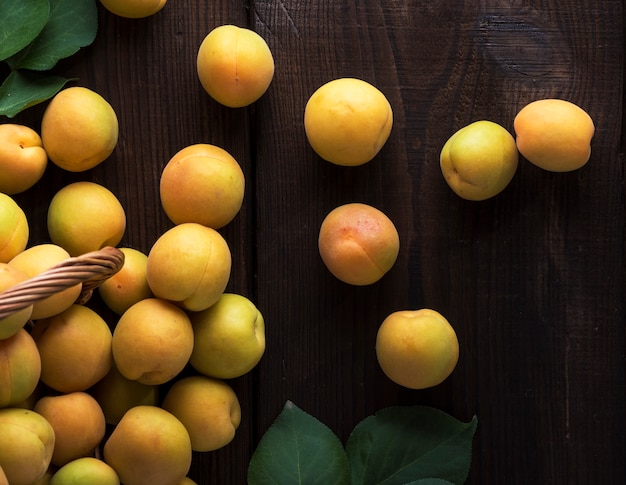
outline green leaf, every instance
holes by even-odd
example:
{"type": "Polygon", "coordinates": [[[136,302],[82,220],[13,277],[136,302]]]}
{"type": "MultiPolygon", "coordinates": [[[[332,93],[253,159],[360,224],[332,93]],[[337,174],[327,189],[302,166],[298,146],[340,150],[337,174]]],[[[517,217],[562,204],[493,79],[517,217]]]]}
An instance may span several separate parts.
{"type": "Polygon", "coordinates": [[[42,30],[46,24],[49,14],[49,0],[0,0],[0,60],[4,60],[16,53],[33,41],[42,30]]]}
{"type": "Polygon", "coordinates": [[[348,438],[346,449],[350,463],[352,484],[365,485],[373,484],[402,485],[421,479],[442,479],[457,484],[464,483],[469,473],[472,441],[477,425],[476,416],[470,423],[463,423],[439,410],[423,406],[397,406],[382,410],[359,423],[348,438]]]}
{"type": "Polygon", "coordinates": [[[69,80],[63,77],[36,72],[24,71],[14,71],[7,78],[0,87],[0,115],[4,115],[11,118],[23,110],[46,100],[55,95],[69,80]]]}
{"type": "Polygon", "coordinates": [[[48,21],[42,31],[29,45],[7,60],[12,69],[27,69],[43,71],[52,69],[59,60],[71,56],[81,48],[90,45],[94,41],[97,31],[97,11],[96,0],[50,0],[50,15],[48,21]]]}
{"type": "Polygon", "coordinates": [[[248,470],[248,485],[290,485],[294,484],[309,485],[317,484],[324,485],[349,485],[349,466],[343,446],[338,437],[327,427],[315,418],[301,410],[288,400],[281,413],[262,438],[251,459],[248,470]]]}

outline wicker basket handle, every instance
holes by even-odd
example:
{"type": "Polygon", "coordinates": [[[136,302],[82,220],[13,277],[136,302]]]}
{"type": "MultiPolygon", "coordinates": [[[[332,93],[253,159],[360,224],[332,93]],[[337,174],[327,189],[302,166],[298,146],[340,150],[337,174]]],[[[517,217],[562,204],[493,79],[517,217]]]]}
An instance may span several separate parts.
{"type": "Polygon", "coordinates": [[[70,258],[58,264],[38,275],[14,286],[0,293],[0,321],[16,312],[25,308],[54,294],[76,285],[82,283],[81,293],[76,301],[77,304],[84,304],[89,300],[95,288],[122,268],[124,261],[124,253],[117,248],[107,246],[100,250],[87,253],[80,256],[70,258]]]}

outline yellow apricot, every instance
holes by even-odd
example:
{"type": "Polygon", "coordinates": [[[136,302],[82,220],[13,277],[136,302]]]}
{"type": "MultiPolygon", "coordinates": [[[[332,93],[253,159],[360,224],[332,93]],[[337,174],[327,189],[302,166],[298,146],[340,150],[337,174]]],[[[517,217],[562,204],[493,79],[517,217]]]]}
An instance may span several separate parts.
{"type": "Polygon", "coordinates": [[[562,99],[540,99],[526,105],[519,111],[514,120],[514,127],[517,147],[522,156],[535,165],[546,170],[554,172],[565,172],[579,169],[587,163],[591,155],[591,141],[594,135],[595,127],[592,119],[587,112],[575,104],[562,99]]]}
{"type": "Polygon", "coordinates": [[[28,126],[7,123],[0,125],[0,192],[10,195],[24,192],[41,179],[47,166],[48,157],[42,146],[42,140],[38,133],[28,126]]]}
{"type": "Polygon", "coordinates": [[[97,402],[90,394],[81,391],[57,395],[50,395],[42,397],[35,405],[34,410],[46,419],[54,429],[55,435],[55,443],[51,463],[60,467],[75,459],[90,455],[104,437],[106,428],[105,418],[102,410],[97,402]]]}
{"type": "Polygon", "coordinates": [[[176,485],[197,485],[197,482],[193,481],[192,479],[188,477],[185,477],[179,481],[176,485]]]}
{"type": "Polygon", "coordinates": [[[379,328],[376,340],[376,354],[379,365],[388,378],[398,384],[411,389],[423,389],[438,385],[450,375],[456,366],[458,360],[459,348],[456,332],[446,319],[437,311],[429,309],[397,311],[387,316],[379,328]]]}
{"type": "Polygon", "coordinates": [[[20,329],[17,333],[9,338],[0,340],[0,408],[9,407],[17,407],[32,395],[37,387],[41,372],[41,359],[36,344],[28,332],[24,329],[20,329]]]}
{"type": "Polygon", "coordinates": [[[50,160],[62,169],[73,172],[82,172],[92,168],[104,161],[113,151],[117,144],[119,127],[116,113],[112,107],[101,95],[85,87],[74,86],[62,90],[54,96],[44,111],[41,126],[41,136],[44,148],[50,160]]]}
{"type": "Polygon", "coordinates": [[[323,221],[319,232],[318,245],[321,258],[331,273],[340,280],[346,283],[354,285],[366,285],[374,283],[383,277],[394,265],[399,252],[399,235],[392,221],[381,211],[367,204],[355,203],[350,203],[338,207],[331,211],[323,221]]]}
{"type": "MultiPolygon", "coordinates": [[[[62,262],[71,257],[66,250],[55,244],[39,244],[30,247],[15,256],[8,264],[12,267],[22,272],[30,278],[37,276],[45,271],[62,262]]],[[[78,284],[58,292],[33,304],[31,319],[37,320],[53,316],[62,312],[75,303],[80,294],[83,286],[79,283],[78,284]]]]}
{"type": "Polygon", "coordinates": [[[487,120],[481,120],[472,123],[458,130],[445,143],[440,154],[440,168],[447,183],[454,192],[460,197],[467,200],[480,201],[493,197],[505,189],[513,178],[517,170],[519,157],[514,138],[505,128],[498,124],[487,120]]]}
{"type": "Polygon", "coordinates": [[[138,405],[126,412],[112,432],[103,448],[104,461],[114,469],[124,485],[169,485],[179,483],[188,473],[191,465],[192,453],[190,437],[184,425],[173,415],[160,407],[154,406],[138,405]]]}
{"type": "Polygon", "coordinates": [[[81,181],[67,184],[57,192],[50,202],[47,215],[47,227],[52,242],[66,249],[71,256],[77,256],[93,251],[99,250],[106,246],[116,246],[121,240],[126,230],[126,219],[125,210],[114,193],[100,184],[88,181],[81,181]]]}
{"type": "Polygon", "coordinates": [[[10,196],[0,192],[0,262],[6,263],[25,249],[27,245],[29,236],[29,227],[27,218],[24,212],[18,204],[10,196]]]}
{"type": "Polygon", "coordinates": [[[32,335],[38,347],[42,364],[41,381],[48,386],[60,392],[66,393],[85,390],[91,387],[108,373],[113,362],[111,348],[112,335],[109,326],[93,309],[79,305],[73,305],[58,315],[37,321],[32,331],[32,335]]]}
{"type": "Polygon", "coordinates": [[[116,15],[121,17],[135,19],[148,17],[157,13],[166,5],[167,0],[99,0],[107,10],[116,15]]]}
{"type": "Polygon", "coordinates": [[[98,291],[105,304],[112,310],[119,315],[123,314],[128,308],[139,301],[153,296],[152,292],[148,284],[146,275],[147,269],[147,255],[141,251],[133,248],[119,248],[124,255],[124,262],[122,268],[116,273],[100,284],[98,291]]]}
{"type": "Polygon", "coordinates": [[[31,485],[44,476],[50,465],[55,439],[54,430],[48,421],[39,414],[33,411],[19,408],[5,408],[0,410],[0,465],[10,485],[31,485]]]}
{"type": "Polygon", "coordinates": [[[153,245],[148,254],[147,277],[149,285],[155,296],[175,303],[190,311],[201,311],[213,305],[224,292],[230,277],[232,258],[228,244],[221,234],[216,230],[197,223],[185,223],[174,226],[161,235],[153,245]]]}
{"type": "Polygon", "coordinates": [[[115,365],[121,374],[128,379],[149,385],[160,385],[170,380],[183,370],[188,361],[193,349],[193,330],[189,317],[181,308],[169,302],[156,298],[149,298],[132,305],[120,318],[113,332],[112,349],[115,365]]]}
{"type": "Polygon", "coordinates": [[[345,166],[357,166],[368,162],[375,157],[386,142],[391,132],[393,121],[393,114],[391,106],[384,94],[375,87],[363,80],[351,78],[341,78],[330,81],[318,88],[309,99],[305,107],[304,122],[306,136],[313,150],[322,158],[334,164],[345,166]]]}
{"type": "Polygon", "coordinates": [[[190,318],[193,327],[194,337],[194,347],[189,362],[193,368],[202,374],[216,378],[229,379],[241,376],[251,371],[259,362],[264,354],[266,348],[265,331],[265,322],[263,316],[254,303],[242,295],[231,293],[224,293],[217,302],[205,310],[191,313],[190,318]]]}
{"type": "MultiPolygon", "coordinates": [[[[23,328],[30,318],[33,310],[33,305],[31,305],[19,310],[4,318],[0,318],[0,341],[13,335],[23,328]]],[[[0,293],[28,279],[28,277],[20,270],[5,263],[0,263],[0,293]]]]}
{"type": "Polygon", "coordinates": [[[162,407],[178,418],[183,424],[189,433],[193,450],[203,452],[216,450],[225,446],[233,440],[241,420],[241,410],[239,401],[233,389],[224,381],[204,376],[189,376],[175,382],[165,396],[162,407]]]}
{"type": "Polygon", "coordinates": [[[247,106],[260,98],[267,90],[272,80],[274,73],[274,60],[268,45],[260,35],[250,29],[238,27],[234,25],[223,25],[215,28],[206,36],[199,48],[197,58],[197,73],[203,87],[211,97],[223,105],[234,108],[247,106]]]}
{"type": "Polygon", "coordinates": [[[93,485],[120,485],[120,480],[113,468],[101,459],[93,456],[88,456],[75,459],[69,462],[58,469],[54,468],[49,481],[33,484],[34,485],[72,485],[86,484],[93,485]]]}
{"type": "Polygon", "coordinates": [[[176,224],[193,222],[217,229],[226,225],[235,217],[241,208],[244,196],[245,182],[244,174],[239,164],[225,149],[209,144],[195,144],[186,147],[175,154],[166,165],[160,178],[160,196],[162,205],[170,220],[176,224]]]}

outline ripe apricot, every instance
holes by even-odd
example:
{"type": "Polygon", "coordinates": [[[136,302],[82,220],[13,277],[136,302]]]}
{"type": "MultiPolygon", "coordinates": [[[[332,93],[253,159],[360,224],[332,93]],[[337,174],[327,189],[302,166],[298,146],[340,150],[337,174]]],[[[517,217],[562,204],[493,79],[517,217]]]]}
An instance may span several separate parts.
{"type": "Polygon", "coordinates": [[[44,396],[38,400],[34,407],[34,411],[38,413],[48,421],[54,430],[55,434],[55,443],[51,461],[52,464],[60,467],[75,459],[89,455],[93,452],[104,437],[106,429],[105,417],[101,408],[97,401],[87,392],[80,391],[44,396]]]}
{"type": "Polygon", "coordinates": [[[71,461],[59,468],[51,468],[53,475],[49,480],[40,484],[59,485],[84,484],[99,485],[120,485],[120,480],[113,468],[101,459],[94,456],[88,456],[75,459],[71,461]]]}
{"type": "Polygon", "coordinates": [[[24,329],[20,329],[17,333],[8,338],[0,340],[0,408],[17,406],[28,399],[36,389],[41,373],[41,359],[36,344],[28,332],[24,329]]]}
{"type": "Polygon", "coordinates": [[[19,408],[2,408],[0,412],[0,465],[10,485],[31,485],[44,476],[50,465],[55,441],[54,430],[48,421],[41,415],[31,410],[19,408]]]}
{"type": "Polygon", "coordinates": [[[391,106],[384,94],[374,86],[364,80],[351,78],[339,78],[326,83],[317,89],[310,97],[305,107],[304,122],[306,136],[313,150],[322,158],[337,165],[348,166],[357,166],[368,162],[376,156],[389,137],[393,122],[393,114],[391,106]]]}
{"type": "Polygon", "coordinates": [[[481,120],[472,123],[460,129],[449,138],[442,148],[440,156],[440,167],[446,181],[452,190],[460,197],[467,200],[480,201],[493,197],[505,189],[513,178],[517,170],[519,154],[513,137],[505,128],[498,124],[487,120],[481,120]]]}
{"type": "Polygon", "coordinates": [[[229,379],[241,376],[251,371],[259,362],[264,354],[266,347],[264,318],[254,303],[242,295],[231,293],[224,293],[217,302],[203,311],[193,312],[190,316],[193,328],[194,338],[194,346],[189,362],[193,368],[202,374],[216,378],[229,379]]]}
{"type": "Polygon", "coordinates": [[[141,251],[133,248],[125,247],[119,249],[125,256],[122,268],[116,273],[100,284],[98,291],[105,304],[112,310],[119,315],[123,314],[129,307],[141,300],[152,297],[153,295],[147,281],[147,255],[141,251]]]}
{"type": "Polygon", "coordinates": [[[376,355],[381,368],[388,378],[398,384],[411,389],[422,389],[432,387],[441,383],[452,373],[458,361],[459,347],[456,333],[448,321],[438,311],[427,309],[398,311],[391,314],[385,319],[379,328],[376,341],[376,355]]]}
{"type": "Polygon", "coordinates": [[[343,282],[354,285],[368,285],[377,281],[393,267],[399,252],[399,235],[393,222],[381,211],[369,205],[360,203],[349,203],[336,208],[327,215],[320,228],[318,243],[320,255],[324,263],[332,274],[343,282]]]}
{"type": "Polygon", "coordinates": [[[121,374],[129,380],[134,380],[147,385],[159,385],[169,381],[182,371],[188,361],[193,349],[193,329],[188,316],[182,309],[170,302],[156,298],[149,298],[137,302],[124,312],[118,321],[113,332],[112,345],[114,364],[121,374]]]}
{"type": "Polygon", "coordinates": [[[273,78],[275,65],[272,54],[265,40],[258,34],[250,29],[238,27],[234,25],[222,25],[212,30],[205,38],[199,48],[197,58],[197,73],[203,87],[210,96],[221,104],[230,107],[243,107],[251,104],[260,98],[267,90],[273,78]]]}
{"type": "Polygon", "coordinates": [[[540,99],[526,105],[519,111],[514,120],[514,128],[516,135],[516,142],[519,152],[529,161],[535,165],[546,170],[556,172],[565,172],[579,169],[588,162],[591,154],[591,143],[595,130],[593,120],[587,112],[575,104],[562,99],[540,99]]]}
{"type": "Polygon", "coordinates": [[[193,375],[183,378],[175,382],[168,391],[163,401],[162,407],[180,420],[189,432],[193,450],[201,452],[212,451],[222,448],[233,440],[241,420],[241,407],[237,396],[231,386],[224,381],[204,376],[193,375]]]}
{"type": "Polygon", "coordinates": [[[37,132],[27,126],[8,123],[0,125],[0,192],[11,195],[26,191],[41,179],[47,166],[48,156],[43,148],[41,138],[37,132]]]}
{"type": "Polygon", "coordinates": [[[27,218],[24,212],[18,204],[10,196],[0,192],[0,262],[6,263],[25,249],[27,245],[29,237],[29,226],[27,218]]]}
{"type": "Polygon", "coordinates": [[[160,179],[160,197],[163,208],[170,219],[176,224],[194,222],[217,229],[227,225],[238,213],[243,203],[245,184],[244,174],[238,162],[225,150],[217,146],[208,144],[195,144],[183,148],[173,156],[165,166],[160,179]]]}
{"type": "Polygon", "coordinates": [[[134,19],[145,18],[155,14],[163,8],[167,2],[167,0],[99,0],[107,10],[116,15],[121,17],[134,19]]]}
{"type": "MultiPolygon", "coordinates": [[[[32,305],[17,311],[4,318],[0,318],[0,341],[14,335],[21,330],[31,317],[33,309],[32,305]]],[[[14,286],[27,280],[28,278],[25,273],[5,263],[0,262],[0,293],[5,291],[14,286]]]]}
{"type": "MultiPolygon", "coordinates": [[[[12,267],[22,272],[29,278],[35,277],[69,258],[70,254],[64,249],[58,245],[45,243],[31,246],[15,256],[8,264],[12,267]]],[[[76,285],[57,292],[48,297],[34,303],[32,309],[31,320],[38,320],[56,315],[64,311],[74,304],[81,293],[82,287],[82,283],[77,283],[76,285]]]]}
{"type": "Polygon", "coordinates": [[[224,292],[230,277],[232,259],[229,246],[224,238],[217,230],[195,223],[184,223],[175,226],[163,233],[153,245],[148,254],[147,273],[148,284],[155,296],[175,303],[187,310],[194,311],[202,311],[215,303],[224,292]]]}
{"type": "Polygon", "coordinates": [[[47,226],[50,238],[52,242],[64,248],[72,256],[76,256],[101,249],[106,246],[115,246],[121,241],[126,229],[126,216],[124,208],[116,195],[107,188],[97,183],[88,181],[78,181],[65,186],[56,193],[50,202],[47,215],[47,226]]]}
{"type": "Polygon", "coordinates": [[[111,349],[112,335],[108,324],[93,310],[85,306],[74,304],[60,314],[44,319],[38,320],[32,330],[32,336],[36,343],[40,354],[42,367],[41,382],[61,393],[68,393],[76,391],[83,391],[91,387],[108,373],[113,361],[111,349]]]}
{"type": "Polygon", "coordinates": [[[50,101],[42,117],[41,130],[41,137],[44,148],[50,160],[64,170],[75,172],[82,172],[92,168],[104,161],[114,150],[118,141],[119,126],[116,113],[111,105],[99,94],[89,89],[78,86],[74,86],[62,90],[50,101]]]}
{"type": "Polygon", "coordinates": [[[110,436],[103,446],[104,461],[114,469],[124,485],[169,485],[179,483],[188,473],[191,465],[192,455],[191,440],[185,427],[174,415],[157,406],[138,405],[128,410],[114,428],[110,436]]]}

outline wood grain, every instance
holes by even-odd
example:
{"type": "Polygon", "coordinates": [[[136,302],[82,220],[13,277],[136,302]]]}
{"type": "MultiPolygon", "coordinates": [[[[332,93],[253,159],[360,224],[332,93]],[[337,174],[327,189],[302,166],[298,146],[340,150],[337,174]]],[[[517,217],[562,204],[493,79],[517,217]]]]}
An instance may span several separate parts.
{"type": "MultiPolygon", "coordinates": [[[[163,166],[176,151],[191,143],[214,143],[230,151],[246,172],[246,196],[241,214],[222,231],[231,246],[234,264],[229,290],[250,296],[263,312],[267,327],[267,353],[253,373],[232,382],[241,400],[244,418],[235,441],[220,451],[194,456],[191,476],[200,484],[245,484],[247,463],[260,438],[288,399],[326,424],[343,440],[362,418],[393,404],[433,404],[465,422],[477,414],[479,422],[468,484],[624,483],[624,460],[624,208],[622,148],[623,44],[622,2],[611,0],[430,0],[353,1],[170,1],[158,15],[138,21],[117,18],[100,8],[99,33],[93,46],[59,66],[59,70],[105,96],[119,113],[121,134],[118,148],[107,162],[86,174],[67,174],[50,166],[43,182],[17,198],[32,219],[32,244],[46,240],[45,213],[50,198],[62,185],[81,178],[101,182],[117,193],[127,210],[129,225],[123,244],[146,250],[170,224],[159,205],[158,180],[163,166]],[[478,119],[491,119],[512,131],[513,117],[524,104],[542,97],[565,97],[586,109],[597,123],[591,160],[582,170],[563,174],[547,173],[522,160],[512,184],[498,197],[479,203],[462,201],[447,188],[439,169],[439,150],[456,129],[478,119]],[[334,78],[352,76],[374,83],[387,97],[394,108],[394,127],[388,143],[374,160],[361,168],[337,167],[318,158],[307,144],[302,121],[306,100],[318,86],[334,78]],[[459,366],[446,382],[428,391],[409,391],[392,384],[379,370],[374,353],[375,332],[385,316],[396,309],[430,307],[446,315],[457,331],[461,346],[459,366]],[[395,267],[378,284],[354,288],[336,281],[324,267],[317,253],[317,233],[324,215],[338,204],[354,201],[371,203],[390,215],[401,236],[401,253],[395,267]],[[276,75],[266,96],[249,108],[232,110],[216,104],[203,92],[195,73],[196,49],[210,29],[225,22],[253,28],[268,41],[276,62],[276,75]]],[[[37,128],[43,106],[16,119],[37,128]]]]}

